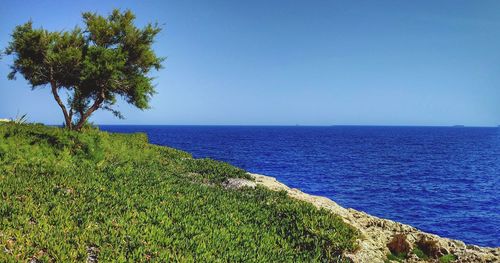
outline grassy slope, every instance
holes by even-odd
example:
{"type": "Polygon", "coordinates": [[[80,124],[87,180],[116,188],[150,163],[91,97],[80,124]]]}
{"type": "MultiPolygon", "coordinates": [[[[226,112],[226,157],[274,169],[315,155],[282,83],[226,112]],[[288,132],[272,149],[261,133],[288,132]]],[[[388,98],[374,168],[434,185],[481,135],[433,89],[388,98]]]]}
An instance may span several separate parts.
{"type": "Polygon", "coordinates": [[[246,172],[227,164],[207,159],[192,159],[188,153],[169,148],[148,144],[144,134],[125,135],[89,130],[79,133],[38,125],[17,125],[5,123],[0,125],[0,240],[0,262],[26,260],[34,256],[43,261],[82,261],[87,259],[89,246],[97,248],[99,261],[201,261],[328,261],[337,260],[343,251],[355,249],[356,232],[337,217],[325,211],[315,209],[312,205],[290,199],[286,195],[261,188],[244,190],[227,190],[217,185],[229,177],[247,177],[246,172]]]}

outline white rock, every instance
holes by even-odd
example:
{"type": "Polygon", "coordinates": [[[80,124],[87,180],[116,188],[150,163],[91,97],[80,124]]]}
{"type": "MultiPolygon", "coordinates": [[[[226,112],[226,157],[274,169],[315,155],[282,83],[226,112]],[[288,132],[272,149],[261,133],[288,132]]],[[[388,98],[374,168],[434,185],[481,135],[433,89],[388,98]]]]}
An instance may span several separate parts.
{"type": "Polygon", "coordinates": [[[239,189],[245,187],[255,188],[257,186],[256,182],[241,178],[230,178],[221,184],[226,188],[233,189],[239,189]]]}

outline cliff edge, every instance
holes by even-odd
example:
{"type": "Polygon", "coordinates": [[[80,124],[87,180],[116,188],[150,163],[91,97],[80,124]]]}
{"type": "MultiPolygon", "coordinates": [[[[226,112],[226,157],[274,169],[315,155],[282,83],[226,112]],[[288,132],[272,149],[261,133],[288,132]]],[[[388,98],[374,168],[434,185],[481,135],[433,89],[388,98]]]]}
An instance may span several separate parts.
{"type": "Polygon", "coordinates": [[[359,247],[356,251],[345,256],[355,262],[387,262],[390,251],[387,245],[397,236],[403,236],[411,248],[416,247],[418,242],[422,240],[426,240],[434,245],[436,256],[435,258],[430,257],[426,259],[421,258],[412,253],[408,254],[407,258],[402,260],[405,262],[439,262],[439,256],[452,254],[455,258],[454,262],[500,262],[500,247],[495,248],[483,247],[472,245],[467,245],[462,241],[445,238],[432,234],[421,231],[411,226],[399,223],[391,220],[383,219],[352,209],[347,209],[342,207],[333,201],[324,197],[307,194],[297,189],[292,189],[272,177],[256,174],[251,174],[257,184],[268,188],[275,191],[285,191],[291,197],[311,203],[316,207],[328,210],[338,215],[347,223],[353,226],[360,232],[362,237],[358,242],[359,247]]]}

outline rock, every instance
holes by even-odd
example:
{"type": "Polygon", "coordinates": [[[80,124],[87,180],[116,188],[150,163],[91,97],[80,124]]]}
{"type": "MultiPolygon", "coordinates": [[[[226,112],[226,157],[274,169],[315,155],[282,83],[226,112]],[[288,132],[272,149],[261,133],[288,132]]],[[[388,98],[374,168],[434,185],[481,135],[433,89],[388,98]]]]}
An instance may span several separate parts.
{"type": "Polygon", "coordinates": [[[480,251],[480,247],[475,245],[467,245],[466,248],[471,250],[480,251]]]}
{"type": "Polygon", "coordinates": [[[96,263],[98,262],[98,258],[99,248],[98,248],[95,246],[90,246],[88,247],[87,248],[87,258],[86,262],[89,263],[96,263]]]}
{"type": "Polygon", "coordinates": [[[257,185],[257,183],[253,181],[247,180],[249,179],[237,178],[229,178],[224,182],[223,181],[222,186],[227,189],[239,189],[244,187],[255,188],[257,185]]]}

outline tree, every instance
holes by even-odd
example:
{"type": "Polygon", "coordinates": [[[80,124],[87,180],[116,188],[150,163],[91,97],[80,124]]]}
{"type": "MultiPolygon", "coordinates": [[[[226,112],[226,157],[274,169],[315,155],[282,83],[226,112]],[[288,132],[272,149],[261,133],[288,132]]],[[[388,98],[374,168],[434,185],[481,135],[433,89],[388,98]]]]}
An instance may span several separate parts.
{"type": "Polygon", "coordinates": [[[99,109],[111,111],[116,117],[123,118],[120,112],[113,108],[118,95],[141,110],[149,108],[150,97],[156,92],[152,83],[153,78],[148,76],[152,69],[159,70],[164,58],[157,57],[152,47],[155,37],[161,29],[158,25],[149,23],[143,28],[139,28],[134,25],[135,15],[129,10],[122,12],[116,9],[109,16],[104,17],[95,13],[83,12],[84,29],[75,26],[74,30],[50,32],[42,28],[34,29],[31,21],[16,27],[12,34],[12,39],[5,51],[6,55],[13,55],[14,59],[11,73],[7,76],[12,80],[19,73],[31,84],[32,88],[50,86],[52,95],[63,112],[66,128],[80,130],[94,112],[99,109]],[[68,93],[68,100],[65,105],[59,94],[62,90],[68,93]]]}

